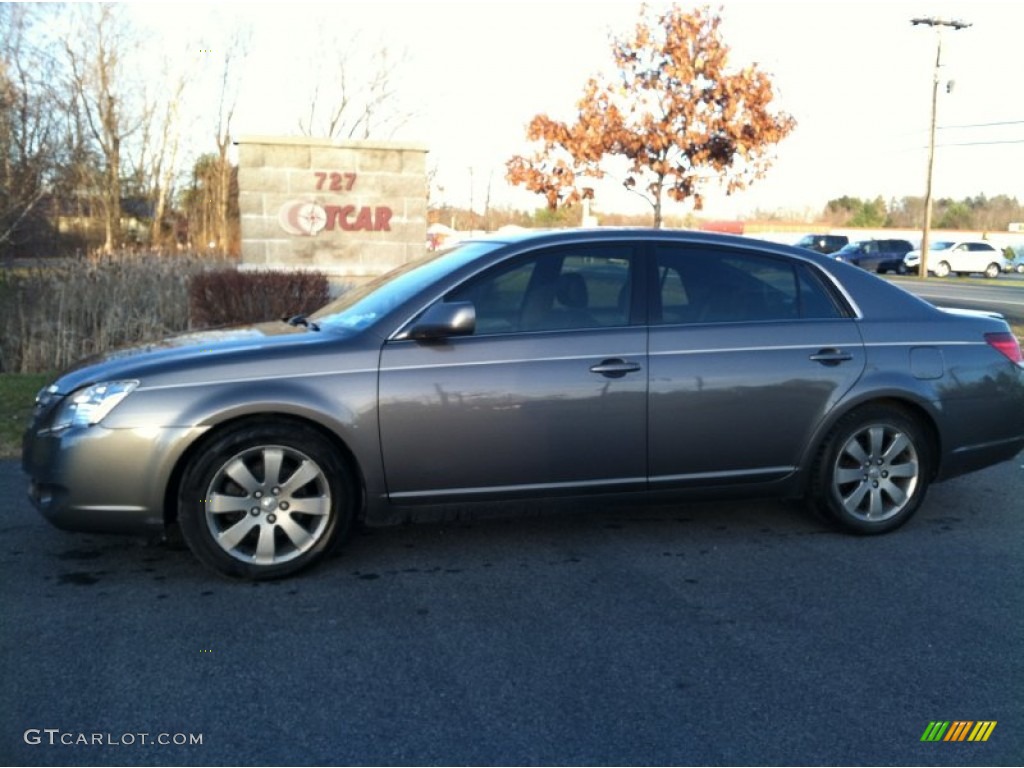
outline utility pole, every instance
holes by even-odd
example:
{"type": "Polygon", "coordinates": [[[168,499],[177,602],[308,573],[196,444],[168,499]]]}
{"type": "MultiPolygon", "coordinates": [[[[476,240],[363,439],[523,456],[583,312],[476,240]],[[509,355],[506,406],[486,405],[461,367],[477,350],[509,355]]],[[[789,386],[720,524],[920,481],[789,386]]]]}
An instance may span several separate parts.
{"type": "Polygon", "coordinates": [[[972,26],[960,20],[947,20],[931,17],[918,17],[911,19],[912,25],[927,25],[937,29],[937,51],[933,77],[929,149],[926,186],[924,220],[922,236],[919,275],[921,279],[926,279],[928,274],[929,241],[932,215],[932,191],[938,90],[942,50],[942,27],[950,27],[957,31],[972,26]]]}

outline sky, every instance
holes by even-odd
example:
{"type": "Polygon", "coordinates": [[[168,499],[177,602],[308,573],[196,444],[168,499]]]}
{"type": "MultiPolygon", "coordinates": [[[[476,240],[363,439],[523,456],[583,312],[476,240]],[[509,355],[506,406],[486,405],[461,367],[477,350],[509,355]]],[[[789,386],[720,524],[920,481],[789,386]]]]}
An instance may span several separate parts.
{"type": "MultiPolygon", "coordinates": [[[[924,195],[933,72],[939,33],[934,28],[910,24],[919,16],[961,19],[973,26],[944,32],[934,185],[937,198],[1008,194],[1024,201],[1024,14],[1022,2],[743,2],[722,3],[722,33],[736,69],[753,62],[773,77],[778,107],[796,118],[797,128],[779,146],[769,174],[742,193],[708,195],[703,215],[719,218],[750,217],[757,211],[819,212],[828,200],[845,195],[887,199],[924,195]]],[[[297,120],[308,104],[308,83],[341,45],[362,53],[386,47],[403,58],[395,77],[398,99],[412,116],[398,131],[382,137],[427,146],[440,190],[433,191],[436,201],[482,209],[489,185],[491,204],[533,209],[544,204],[541,198],[507,186],[503,165],[510,156],[527,152],[526,125],[537,112],[572,121],[576,102],[589,76],[611,72],[610,35],[630,34],[639,17],[640,3],[571,1],[405,2],[379,0],[371,3],[194,3],[172,7],[137,3],[136,11],[156,22],[164,35],[180,35],[199,24],[209,25],[213,49],[225,24],[250,23],[253,34],[234,121],[235,135],[297,135],[297,120]]],[[[595,211],[645,212],[650,207],[613,182],[598,189],[595,211]]],[[[687,213],[691,206],[670,204],[667,214],[687,213]]]]}

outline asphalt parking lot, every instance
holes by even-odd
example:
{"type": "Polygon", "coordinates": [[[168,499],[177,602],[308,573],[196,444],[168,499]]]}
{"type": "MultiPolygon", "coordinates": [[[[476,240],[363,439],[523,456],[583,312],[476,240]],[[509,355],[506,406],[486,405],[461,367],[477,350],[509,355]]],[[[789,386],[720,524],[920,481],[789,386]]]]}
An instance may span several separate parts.
{"type": "Polygon", "coordinates": [[[936,487],[917,518],[896,534],[868,539],[832,533],[792,504],[760,502],[675,506],[532,509],[487,511],[468,521],[377,530],[358,535],[342,555],[303,577],[267,584],[230,583],[202,570],[188,554],[129,538],[66,534],[48,527],[24,502],[24,480],[14,462],[0,462],[0,492],[4,497],[0,723],[0,754],[7,765],[787,764],[1018,765],[1024,752],[1024,578],[1020,564],[1024,470],[1019,459],[936,487]],[[921,742],[925,729],[935,720],[997,721],[987,742],[921,742]]]}

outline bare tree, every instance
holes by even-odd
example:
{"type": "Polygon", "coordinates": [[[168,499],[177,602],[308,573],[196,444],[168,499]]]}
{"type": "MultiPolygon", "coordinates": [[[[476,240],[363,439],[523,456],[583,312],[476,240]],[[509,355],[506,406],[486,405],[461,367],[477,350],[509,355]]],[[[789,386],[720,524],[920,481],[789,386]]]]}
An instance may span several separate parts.
{"type": "Polygon", "coordinates": [[[347,43],[325,38],[314,48],[318,53],[325,50],[334,52],[334,56],[326,59],[317,56],[312,63],[312,88],[308,98],[309,108],[307,115],[298,119],[298,128],[303,135],[353,139],[389,138],[411,118],[413,113],[404,109],[398,97],[401,68],[408,62],[405,52],[396,55],[384,45],[368,53],[360,46],[360,35],[354,34],[347,43]]]}
{"type": "Polygon", "coordinates": [[[15,246],[38,240],[45,223],[43,208],[57,162],[60,126],[57,116],[61,113],[58,97],[52,86],[54,79],[54,61],[45,48],[32,39],[33,27],[45,24],[51,9],[46,6],[0,3],[0,254],[13,252],[15,246]]]}
{"type": "MultiPolygon", "coordinates": [[[[178,172],[178,158],[182,143],[182,108],[186,87],[193,76],[193,65],[174,64],[169,57],[165,57],[159,78],[147,89],[142,112],[144,122],[135,155],[133,177],[136,182],[137,192],[148,200],[151,212],[150,243],[160,245],[163,238],[162,226],[178,172]]],[[[188,62],[189,56],[180,56],[178,60],[188,62]]]]}
{"type": "Polygon", "coordinates": [[[242,81],[240,76],[250,49],[252,35],[251,28],[235,27],[221,53],[219,70],[217,70],[218,90],[217,110],[215,116],[215,141],[217,149],[211,193],[214,198],[214,209],[215,213],[211,235],[214,245],[222,254],[228,252],[232,244],[229,215],[232,173],[229,151],[232,144],[232,123],[239,96],[242,81]]]}
{"type": "Polygon", "coordinates": [[[121,182],[123,145],[127,138],[140,129],[144,121],[135,103],[138,96],[138,83],[133,81],[127,62],[140,43],[132,30],[123,6],[114,3],[73,5],[73,28],[64,40],[64,49],[69,69],[69,84],[90,135],[102,155],[103,165],[99,195],[103,210],[105,234],[104,250],[110,252],[121,244],[121,182]]]}
{"type": "Polygon", "coordinates": [[[158,245],[162,240],[162,227],[176,171],[181,140],[180,125],[180,103],[188,79],[183,73],[164,105],[163,119],[160,126],[159,148],[154,157],[154,161],[151,171],[151,198],[153,202],[153,215],[151,231],[151,241],[158,245]]]}

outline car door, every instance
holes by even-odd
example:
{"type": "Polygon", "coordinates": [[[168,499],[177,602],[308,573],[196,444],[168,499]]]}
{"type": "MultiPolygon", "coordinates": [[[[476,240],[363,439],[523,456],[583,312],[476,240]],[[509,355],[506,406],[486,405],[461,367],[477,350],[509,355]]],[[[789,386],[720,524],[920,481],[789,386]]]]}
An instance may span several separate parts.
{"type": "Polygon", "coordinates": [[[664,244],[656,246],[651,299],[649,438],[650,481],[652,488],[731,484],[747,481],[769,481],[787,476],[799,465],[811,434],[833,406],[854,384],[866,365],[863,344],[850,311],[810,264],[741,250],[693,245],[664,244]]]}
{"type": "Polygon", "coordinates": [[[953,273],[978,271],[976,260],[970,251],[968,243],[958,243],[947,252],[946,258],[953,273]]]}
{"type": "Polygon", "coordinates": [[[863,242],[859,264],[865,270],[874,272],[878,270],[881,255],[878,242],[873,241],[863,242]]]}
{"type": "Polygon", "coordinates": [[[388,494],[395,501],[409,501],[445,498],[506,496],[520,493],[639,488],[646,484],[647,342],[643,314],[643,284],[637,277],[640,261],[632,244],[626,242],[545,248],[515,257],[491,268],[448,293],[441,301],[472,302],[477,317],[474,334],[430,343],[407,340],[389,340],[382,349],[379,379],[379,422],[388,494]]]}
{"type": "Polygon", "coordinates": [[[1002,254],[997,250],[991,244],[983,242],[973,242],[967,244],[970,260],[971,270],[980,273],[985,272],[990,264],[995,264],[1000,272],[1002,262],[1001,258],[1002,254]]]}

